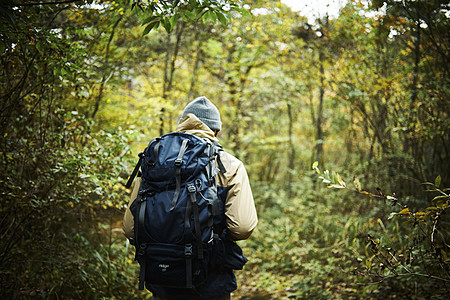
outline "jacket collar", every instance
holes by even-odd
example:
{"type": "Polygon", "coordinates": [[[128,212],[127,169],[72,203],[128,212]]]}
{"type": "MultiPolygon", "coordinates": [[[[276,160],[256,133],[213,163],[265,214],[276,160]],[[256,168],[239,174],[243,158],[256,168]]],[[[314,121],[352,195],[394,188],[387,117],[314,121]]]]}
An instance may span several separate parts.
{"type": "Polygon", "coordinates": [[[187,114],[179,123],[177,127],[176,131],[183,132],[195,135],[202,138],[207,138],[213,141],[217,141],[218,143],[218,140],[215,136],[213,131],[205,124],[201,121],[193,114],[187,114]]]}

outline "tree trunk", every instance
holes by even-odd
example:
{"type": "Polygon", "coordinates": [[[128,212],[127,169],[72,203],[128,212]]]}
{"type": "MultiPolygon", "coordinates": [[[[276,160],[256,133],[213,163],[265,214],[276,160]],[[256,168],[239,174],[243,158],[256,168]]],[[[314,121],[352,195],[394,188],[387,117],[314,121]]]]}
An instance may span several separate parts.
{"type": "Polygon", "coordinates": [[[106,82],[109,78],[109,75],[107,78],[107,72],[109,69],[109,61],[110,45],[112,41],[115,34],[115,31],[118,25],[122,19],[122,16],[117,19],[117,20],[113,25],[109,40],[108,41],[105,54],[105,64],[104,62],[105,69],[103,73],[99,91],[99,93],[97,97],[91,117],[94,118],[95,116],[98,111],[100,103],[102,99],[103,94],[104,86],[106,82]]]}
{"type": "MultiPolygon", "coordinates": [[[[184,29],[185,22],[179,22],[176,28],[176,40],[173,49],[171,49],[171,33],[168,34],[167,39],[167,49],[166,53],[164,75],[163,90],[162,99],[167,100],[172,89],[173,85],[173,78],[176,68],[175,64],[178,56],[181,39],[184,29]]],[[[166,110],[163,106],[160,111],[160,135],[164,135],[165,116],[166,110]]]]}
{"type": "Polygon", "coordinates": [[[319,104],[317,112],[316,125],[316,160],[320,163],[322,162],[323,148],[323,138],[324,140],[322,124],[323,126],[323,107],[325,87],[324,61],[324,56],[321,51],[319,56],[320,70],[320,81],[319,100],[319,104]]]}
{"type": "Polygon", "coordinates": [[[293,176],[292,176],[295,169],[295,158],[296,154],[295,147],[293,139],[293,128],[294,118],[292,110],[292,106],[291,102],[287,102],[288,118],[288,126],[289,146],[290,150],[288,156],[288,166],[287,185],[288,197],[291,198],[293,193],[292,186],[293,176]]]}
{"type": "Polygon", "coordinates": [[[192,77],[190,87],[188,94],[188,99],[193,99],[194,95],[198,93],[196,86],[196,85],[198,74],[202,53],[201,47],[203,43],[203,41],[199,40],[199,36],[200,34],[198,31],[195,38],[198,42],[198,44],[195,59],[193,68],[192,73],[192,77]]]}

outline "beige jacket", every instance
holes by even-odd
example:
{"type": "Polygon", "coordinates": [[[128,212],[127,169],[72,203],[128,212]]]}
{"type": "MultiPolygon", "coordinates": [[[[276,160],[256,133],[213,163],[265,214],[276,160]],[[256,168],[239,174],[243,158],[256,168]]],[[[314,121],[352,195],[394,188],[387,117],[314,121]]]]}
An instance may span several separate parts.
{"type": "MultiPolygon", "coordinates": [[[[217,184],[228,189],[225,207],[225,213],[227,226],[231,237],[235,240],[240,240],[247,239],[252,233],[258,222],[256,210],[248,177],[243,163],[233,156],[222,150],[220,158],[225,167],[226,171],[224,174],[220,173],[217,176],[217,184]]],[[[177,131],[189,133],[203,138],[207,138],[214,141],[218,141],[213,131],[202,122],[194,114],[187,114],[177,127],[177,131]]],[[[134,223],[133,216],[129,208],[135,199],[136,199],[141,178],[137,177],[135,182],[130,201],[125,213],[123,224],[124,235],[130,238],[134,236],[134,223]]]]}

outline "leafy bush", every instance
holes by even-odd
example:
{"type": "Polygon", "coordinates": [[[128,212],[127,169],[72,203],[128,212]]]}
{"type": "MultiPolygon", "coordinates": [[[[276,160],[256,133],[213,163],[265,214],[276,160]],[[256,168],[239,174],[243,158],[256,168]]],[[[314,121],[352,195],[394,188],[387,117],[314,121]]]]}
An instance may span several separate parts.
{"type": "MultiPolygon", "coordinates": [[[[395,195],[385,195],[379,188],[376,194],[370,193],[362,188],[358,178],[353,178],[354,191],[373,198],[382,200],[399,209],[383,216],[370,218],[374,226],[367,229],[368,242],[364,250],[366,258],[363,265],[355,269],[355,273],[366,278],[366,282],[378,287],[377,292],[385,296],[394,294],[401,297],[407,297],[411,295],[418,297],[445,297],[448,293],[447,286],[450,281],[450,260],[448,255],[450,248],[447,242],[449,238],[449,221],[447,213],[450,203],[449,188],[440,188],[441,177],[437,176],[434,183],[428,182],[424,184],[428,187],[427,191],[435,194],[433,199],[425,207],[409,207],[401,202],[395,195]]],[[[327,186],[337,188],[349,188],[338,173],[326,171],[322,173],[318,168],[318,164],[314,162],[313,167],[327,186]]],[[[409,201],[413,203],[421,203],[421,201],[409,201]]]]}
{"type": "MultiPolygon", "coordinates": [[[[127,262],[128,256],[122,254],[123,238],[119,239],[120,247],[115,233],[109,224],[121,217],[123,199],[127,197],[123,185],[128,174],[130,154],[127,137],[132,133],[118,129],[115,134],[102,131],[92,133],[94,124],[76,111],[69,112],[59,109],[49,116],[44,140],[41,131],[34,131],[29,121],[24,131],[10,131],[2,144],[2,155],[6,158],[2,163],[3,172],[0,181],[2,200],[0,204],[1,224],[1,298],[12,298],[36,296],[44,298],[53,297],[101,298],[120,294],[126,291],[125,286],[130,286],[129,275],[135,270],[127,262]]],[[[46,112],[37,111],[45,116],[46,112]]]]}

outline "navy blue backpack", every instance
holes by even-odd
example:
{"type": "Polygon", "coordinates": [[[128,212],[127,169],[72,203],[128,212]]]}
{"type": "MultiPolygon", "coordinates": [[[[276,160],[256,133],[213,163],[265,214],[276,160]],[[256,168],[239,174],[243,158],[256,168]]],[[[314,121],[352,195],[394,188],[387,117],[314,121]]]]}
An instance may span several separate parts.
{"type": "Polygon", "coordinates": [[[213,247],[215,234],[213,230],[214,219],[220,211],[221,204],[217,193],[216,176],[219,172],[226,172],[218,154],[222,149],[220,145],[209,140],[190,134],[179,132],[174,132],[151,140],[144,152],[139,154],[139,161],[126,186],[130,187],[133,180],[141,169],[142,179],[137,197],[130,208],[134,218],[134,226],[136,254],[136,260],[140,263],[139,286],[140,290],[144,288],[144,283],[173,288],[196,288],[206,281],[208,275],[208,271],[212,266],[213,247]],[[220,168],[216,167],[216,160],[220,168]]]}

